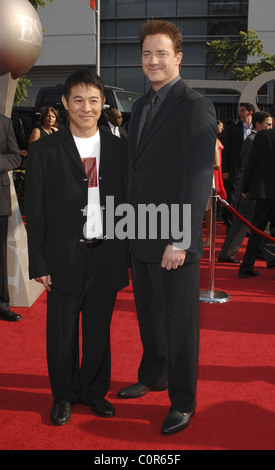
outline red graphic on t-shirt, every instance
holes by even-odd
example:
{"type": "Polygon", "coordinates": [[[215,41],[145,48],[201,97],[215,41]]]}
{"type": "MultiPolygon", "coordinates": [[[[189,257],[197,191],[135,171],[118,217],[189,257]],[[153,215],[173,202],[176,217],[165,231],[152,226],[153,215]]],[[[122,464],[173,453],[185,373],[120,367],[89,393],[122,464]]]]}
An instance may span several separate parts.
{"type": "Polygon", "coordinates": [[[84,158],[82,159],[85,170],[88,180],[88,186],[89,188],[98,186],[97,179],[97,172],[96,159],[95,157],[92,157],[88,158],[84,158]]]}

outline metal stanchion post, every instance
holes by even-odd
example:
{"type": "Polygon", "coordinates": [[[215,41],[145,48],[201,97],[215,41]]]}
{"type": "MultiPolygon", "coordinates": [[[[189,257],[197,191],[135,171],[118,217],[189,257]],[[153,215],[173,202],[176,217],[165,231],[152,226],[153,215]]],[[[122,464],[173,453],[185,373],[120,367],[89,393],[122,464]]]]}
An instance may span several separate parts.
{"type": "Polygon", "coordinates": [[[215,291],[214,285],[215,283],[215,255],[216,233],[217,204],[218,195],[218,191],[216,188],[212,188],[211,192],[210,225],[210,234],[209,257],[209,272],[210,290],[200,290],[200,301],[208,303],[223,303],[228,301],[231,299],[227,293],[220,291],[215,291]]]}

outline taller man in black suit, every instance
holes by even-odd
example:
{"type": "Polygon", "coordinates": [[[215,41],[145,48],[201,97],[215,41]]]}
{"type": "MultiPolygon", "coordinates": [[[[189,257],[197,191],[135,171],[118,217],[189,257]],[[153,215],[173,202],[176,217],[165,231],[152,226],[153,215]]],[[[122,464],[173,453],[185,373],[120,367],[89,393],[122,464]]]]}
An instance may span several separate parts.
{"type": "Polygon", "coordinates": [[[4,115],[0,115],[0,318],[7,321],[11,321],[15,322],[22,319],[20,315],[11,311],[9,304],[8,278],[7,267],[7,245],[8,223],[8,218],[11,214],[11,206],[10,183],[8,172],[15,169],[20,166],[22,159],[16,140],[11,120],[4,115]]]}
{"type": "Polygon", "coordinates": [[[77,402],[86,403],[98,416],[111,417],[115,412],[113,406],[104,398],[108,392],[110,379],[110,323],[117,292],[128,284],[128,255],[125,241],[106,235],[107,197],[111,197],[114,209],[125,201],[127,169],[127,147],[121,140],[96,128],[105,100],[103,83],[97,75],[86,70],[73,73],[65,83],[62,101],[69,114],[69,127],[30,145],[26,177],[26,206],[30,277],[43,284],[47,290],[47,354],[49,375],[54,401],[50,420],[57,425],[66,424],[70,418],[72,405],[77,402]],[[79,316],[82,310],[82,361],[79,369],[79,347],[78,342],[79,316]]]}
{"type": "Polygon", "coordinates": [[[199,94],[186,86],[179,73],[182,56],[182,34],[172,22],[153,20],[146,23],[141,32],[142,61],[144,73],[151,83],[151,90],[135,103],[128,132],[129,148],[129,201],[137,212],[149,204],[169,211],[173,204],[179,211],[178,231],[189,230],[190,240],[181,240],[172,221],[168,236],[163,237],[160,228],[167,228],[167,218],[162,227],[151,226],[153,233],[150,237],[150,227],[139,226],[140,231],[146,234],[130,240],[133,284],[143,350],[143,355],[138,373],[138,382],[117,392],[120,398],[136,398],[150,391],[160,390],[168,387],[171,409],[162,427],[162,433],[169,434],[180,431],[188,425],[196,407],[196,387],[199,345],[199,261],[202,254],[202,222],[212,183],[216,135],[216,118],[213,105],[199,94]],[[155,112],[149,128],[145,123],[147,110],[155,112]],[[191,205],[191,222],[183,212],[183,205],[191,205]]]}
{"type": "MultiPolygon", "coordinates": [[[[255,136],[245,173],[243,185],[243,194],[256,201],[254,217],[252,223],[257,228],[262,231],[266,230],[267,223],[275,218],[275,188],[274,184],[275,164],[275,129],[269,130],[262,130],[255,136]]],[[[254,266],[258,245],[261,239],[253,232],[251,232],[247,245],[245,254],[239,270],[239,278],[255,277],[259,275],[259,271],[254,271],[254,266]]]]}

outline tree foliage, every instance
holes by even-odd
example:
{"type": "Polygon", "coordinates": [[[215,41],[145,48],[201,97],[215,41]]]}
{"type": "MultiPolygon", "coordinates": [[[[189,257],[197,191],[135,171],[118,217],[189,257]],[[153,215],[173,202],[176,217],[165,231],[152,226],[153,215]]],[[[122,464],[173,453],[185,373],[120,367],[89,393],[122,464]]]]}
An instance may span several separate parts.
{"type": "Polygon", "coordinates": [[[215,40],[211,42],[207,42],[207,51],[209,58],[208,63],[212,66],[218,66],[218,72],[230,70],[234,79],[238,81],[249,81],[262,73],[275,70],[275,55],[271,55],[264,53],[263,44],[256,32],[251,30],[246,33],[242,31],[239,32],[240,37],[239,41],[232,41],[227,38],[220,40],[215,40]],[[256,58],[257,60],[251,60],[251,58],[256,58]]]}
{"type": "MultiPolygon", "coordinates": [[[[27,88],[31,85],[31,81],[24,76],[18,80],[18,84],[16,89],[14,101],[15,105],[18,105],[21,101],[25,101],[27,96],[28,96],[27,88]]],[[[39,6],[43,8],[47,7],[46,6],[46,1],[51,2],[56,1],[54,0],[45,0],[47,1],[41,0],[28,0],[36,10],[39,6]]]]}

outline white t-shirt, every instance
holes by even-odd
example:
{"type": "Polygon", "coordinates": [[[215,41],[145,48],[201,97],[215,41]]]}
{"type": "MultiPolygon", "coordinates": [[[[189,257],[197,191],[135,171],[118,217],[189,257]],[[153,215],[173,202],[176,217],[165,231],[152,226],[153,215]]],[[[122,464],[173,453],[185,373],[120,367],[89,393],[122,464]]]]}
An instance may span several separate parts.
{"type": "Polygon", "coordinates": [[[95,135],[89,138],[81,138],[73,136],[81,158],[83,163],[88,180],[88,206],[84,213],[87,217],[83,232],[86,239],[101,238],[103,234],[102,223],[102,218],[100,202],[99,184],[98,181],[100,158],[100,135],[98,130],[95,135]]]}

